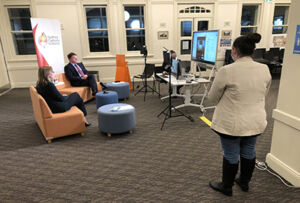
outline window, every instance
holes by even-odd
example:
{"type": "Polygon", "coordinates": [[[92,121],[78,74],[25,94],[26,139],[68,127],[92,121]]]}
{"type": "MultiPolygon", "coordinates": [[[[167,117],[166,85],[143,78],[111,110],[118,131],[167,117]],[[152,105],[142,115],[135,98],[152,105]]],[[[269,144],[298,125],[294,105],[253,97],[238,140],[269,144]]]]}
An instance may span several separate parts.
{"type": "Polygon", "coordinates": [[[182,21],[181,24],[181,35],[182,37],[187,36],[191,36],[192,32],[192,21],[182,21]]]}
{"type": "Polygon", "coordinates": [[[190,7],[180,10],[179,13],[211,13],[211,10],[207,9],[206,9],[203,7],[195,6],[191,6],[193,7],[190,7]]]}
{"type": "Polygon", "coordinates": [[[135,51],[140,50],[143,45],[145,45],[145,35],[144,14],[144,7],[142,6],[125,6],[124,9],[125,21],[125,25],[127,40],[127,50],[130,51],[135,51]]]}
{"type": "Polygon", "coordinates": [[[11,28],[11,32],[15,48],[16,54],[19,55],[26,55],[35,54],[35,50],[32,31],[30,17],[31,17],[29,8],[8,8],[8,12],[11,28]]]}
{"type": "Polygon", "coordinates": [[[243,5],[242,11],[241,24],[241,35],[244,35],[248,33],[253,33],[257,32],[258,14],[259,6],[257,5],[243,5]]]}
{"type": "Polygon", "coordinates": [[[287,32],[288,26],[287,27],[288,20],[289,6],[275,6],[273,22],[273,25],[272,34],[285,34],[287,32]]]}
{"type": "Polygon", "coordinates": [[[208,23],[210,23],[206,20],[202,21],[198,21],[197,30],[199,31],[203,31],[208,30],[208,23]]]}
{"type": "Polygon", "coordinates": [[[106,8],[104,7],[96,7],[90,8],[92,7],[86,7],[85,10],[86,14],[87,26],[88,36],[89,42],[90,52],[108,52],[109,50],[108,30],[106,12],[106,8]]]}

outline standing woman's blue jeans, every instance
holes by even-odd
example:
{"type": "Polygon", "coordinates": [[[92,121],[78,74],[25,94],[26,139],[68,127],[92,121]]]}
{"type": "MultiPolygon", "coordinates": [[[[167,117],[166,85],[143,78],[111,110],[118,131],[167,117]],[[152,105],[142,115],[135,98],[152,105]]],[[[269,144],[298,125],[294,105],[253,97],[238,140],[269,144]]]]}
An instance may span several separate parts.
{"type": "Polygon", "coordinates": [[[237,164],[239,160],[239,156],[240,156],[247,159],[253,159],[256,157],[255,150],[255,146],[257,138],[257,135],[253,136],[241,137],[228,136],[228,135],[225,136],[220,133],[218,133],[220,136],[222,148],[224,154],[224,158],[228,160],[230,164],[237,164]]]}

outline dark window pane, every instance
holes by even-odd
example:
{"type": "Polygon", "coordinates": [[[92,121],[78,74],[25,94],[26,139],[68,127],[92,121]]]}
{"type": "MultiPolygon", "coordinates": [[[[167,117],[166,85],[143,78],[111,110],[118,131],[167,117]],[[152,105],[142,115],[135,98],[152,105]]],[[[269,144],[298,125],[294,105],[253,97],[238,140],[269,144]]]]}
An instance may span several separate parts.
{"type": "Polygon", "coordinates": [[[201,31],[208,30],[208,21],[198,21],[198,31],[201,31]]]}
{"type": "Polygon", "coordinates": [[[144,7],[142,6],[135,6],[127,7],[127,5],[124,9],[125,21],[125,27],[127,28],[131,28],[135,29],[140,28],[144,28],[144,7]]]}
{"type": "Polygon", "coordinates": [[[274,28],[273,26],[272,34],[285,34],[287,31],[288,27],[286,26],[275,26],[274,28]]]}
{"type": "Polygon", "coordinates": [[[143,45],[145,45],[145,31],[143,30],[128,30],[126,31],[127,37],[127,50],[129,51],[133,51],[140,50],[143,45]]]}
{"type": "Polygon", "coordinates": [[[245,28],[241,28],[241,35],[245,35],[249,33],[254,33],[258,30],[257,29],[256,27],[248,27],[250,28],[243,27],[245,28]]]}
{"type": "Polygon", "coordinates": [[[108,33],[107,31],[91,31],[89,32],[88,33],[89,38],[90,52],[105,52],[109,51],[108,33]]]}
{"type": "Polygon", "coordinates": [[[128,12],[131,16],[138,16],[142,15],[142,16],[144,15],[144,11],[143,6],[126,6],[124,10],[128,12]]]}
{"type": "Polygon", "coordinates": [[[192,21],[182,21],[181,24],[181,36],[191,36],[192,30],[192,21]]]}
{"type": "Polygon", "coordinates": [[[19,55],[24,55],[35,54],[35,49],[34,44],[33,37],[32,33],[13,33],[13,38],[16,50],[16,54],[19,55]]]}
{"type": "Polygon", "coordinates": [[[107,27],[106,9],[104,8],[86,8],[87,24],[88,29],[106,29],[107,27]]]}
{"type": "Polygon", "coordinates": [[[256,25],[257,23],[258,11],[258,7],[257,5],[255,6],[243,6],[242,12],[241,25],[244,26],[256,25]]]}
{"type": "Polygon", "coordinates": [[[29,8],[8,8],[8,12],[10,17],[21,17],[30,18],[31,16],[29,8]]]}
{"type": "Polygon", "coordinates": [[[8,12],[10,20],[11,28],[13,30],[31,30],[30,13],[30,12],[29,8],[8,8],[8,12]]]}
{"type": "Polygon", "coordinates": [[[288,22],[288,16],[289,10],[289,6],[275,6],[273,22],[273,25],[286,25],[288,22]]]}

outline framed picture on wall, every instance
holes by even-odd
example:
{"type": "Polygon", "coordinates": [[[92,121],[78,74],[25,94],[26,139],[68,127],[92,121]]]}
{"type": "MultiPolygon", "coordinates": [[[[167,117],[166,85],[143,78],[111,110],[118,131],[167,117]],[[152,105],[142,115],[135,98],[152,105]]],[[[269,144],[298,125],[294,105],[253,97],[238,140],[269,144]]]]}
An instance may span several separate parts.
{"type": "Polygon", "coordinates": [[[168,31],[158,31],[158,39],[160,40],[164,39],[168,39],[168,31]]]}

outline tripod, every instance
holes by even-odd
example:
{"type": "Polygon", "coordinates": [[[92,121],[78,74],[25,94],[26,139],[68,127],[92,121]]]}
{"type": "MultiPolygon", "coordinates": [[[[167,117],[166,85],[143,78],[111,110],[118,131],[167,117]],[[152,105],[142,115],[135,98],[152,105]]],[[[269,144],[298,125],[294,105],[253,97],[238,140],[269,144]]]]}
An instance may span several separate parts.
{"type": "MultiPolygon", "coordinates": [[[[168,70],[169,80],[169,103],[167,107],[161,112],[159,113],[157,117],[161,116],[163,113],[165,116],[165,117],[162,124],[161,129],[162,130],[166,121],[167,120],[174,117],[178,117],[183,116],[190,120],[192,122],[194,122],[194,119],[190,116],[185,115],[183,112],[175,108],[172,104],[171,94],[172,90],[171,83],[171,67],[169,71],[168,70]],[[172,112],[173,111],[175,112],[172,112]]],[[[169,65],[168,65],[169,67],[171,66],[169,65]]]]}
{"type": "Polygon", "coordinates": [[[148,77],[151,77],[152,73],[153,74],[155,66],[154,65],[146,64],[147,57],[147,53],[145,56],[144,54],[145,61],[144,59],[145,67],[143,75],[140,76],[141,79],[143,79],[143,87],[142,87],[135,93],[135,97],[138,93],[143,92],[144,92],[144,102],[146,99],[146,95],[148,91],[149,93],[148,89],[152,90],[152,93],[154,93],[154,92],[160,95],[158,92],[148,85],[147,80],[148,77]],[[149,70],[150,68],[150,72],[149,70]],[[151,72],[151,76],[150,74],[151,72]]]}

